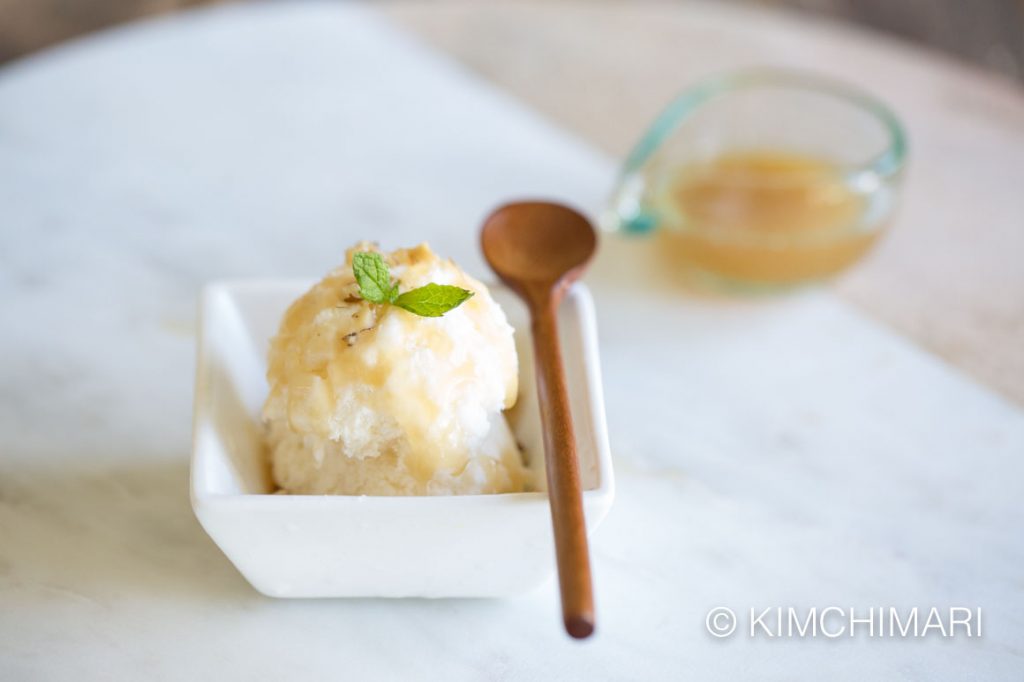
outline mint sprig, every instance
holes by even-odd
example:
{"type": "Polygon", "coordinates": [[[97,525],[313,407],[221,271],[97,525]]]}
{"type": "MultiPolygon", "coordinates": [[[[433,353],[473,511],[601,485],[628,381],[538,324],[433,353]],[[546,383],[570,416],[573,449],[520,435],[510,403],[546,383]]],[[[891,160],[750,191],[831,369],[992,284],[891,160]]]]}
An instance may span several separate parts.
{"type": "Polygon", "coordinates": [[[353,270],[359,289],[359,296],[372,303],[394,305],[414,314],[425,317],[439,317],[460,305],[473,296],[473,292],[456,286],[432,283],[399,294],[398,284],[392,281],[387,263],[378,252],[359,252],[353,255],[353,270]]]}

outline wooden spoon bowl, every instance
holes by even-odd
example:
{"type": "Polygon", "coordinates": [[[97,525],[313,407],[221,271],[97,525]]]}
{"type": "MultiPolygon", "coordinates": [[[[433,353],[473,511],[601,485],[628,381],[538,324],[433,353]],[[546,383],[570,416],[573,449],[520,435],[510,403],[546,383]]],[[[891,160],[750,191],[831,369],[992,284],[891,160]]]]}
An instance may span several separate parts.
{"type": "Polygon", "coordinates": [[[491,214],[483,225],[481,239],[484,255],[498,276],[523,297],[526,293],[525,289],[538,290],[542,295],[554,285],[567,286],[577,279],[596,251],[597,241],[595,230],[584,216],[572,209],[559,204],[540,202],[523,202],[504,205],[491,214]]]}

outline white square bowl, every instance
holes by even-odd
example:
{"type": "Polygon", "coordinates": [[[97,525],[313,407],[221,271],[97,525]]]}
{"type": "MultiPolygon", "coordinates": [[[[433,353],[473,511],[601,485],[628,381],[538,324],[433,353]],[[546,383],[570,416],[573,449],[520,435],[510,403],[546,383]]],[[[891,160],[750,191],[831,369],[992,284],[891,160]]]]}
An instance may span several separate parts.
{"type": "MultiPolygon", "coordinates": [[[[191,498],[194,511],[205,530],[244,576],[260,593],[275,597],[507,597],[536,587],[553,574],[555,562],[546,492],[432,497],[273,495],[264,449],[259,413],[268,390],[265,378],[268,345],[287,306],[312,285],[310,281],[264,280],[213,283],[202,293],[191,471],[191,498]]],[[[608,448],[592,300],[584,285],[572,287],[560,311],[560,331],[579,453],[588,531],[592,531],[608,513],[614,494],[612,464],[608,448]]],[[[514,295],[499,285],[490,288],[515,329],[520,362],[520,401],[509,419],[532,465],[543,471],[543,453],[527,313],[514,295]]]]}

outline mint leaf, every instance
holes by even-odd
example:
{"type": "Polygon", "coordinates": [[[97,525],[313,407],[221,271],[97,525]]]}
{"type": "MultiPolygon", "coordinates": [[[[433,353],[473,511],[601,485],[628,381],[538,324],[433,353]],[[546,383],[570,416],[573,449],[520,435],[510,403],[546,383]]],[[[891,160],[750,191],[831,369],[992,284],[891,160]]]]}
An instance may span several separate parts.
{"type": "Polygon", "coordinates": [[[393,301],[394,305],[398,306],[414,314],[426,317],[440,317],[445,313],[457,307],[472,296],[473,292],[455,286],[430,283],[424,286],[402,293],[393,301]]]}
{"type": "Polygon", "coordinates": [[[359,287],[359,295],[364,299],[372,303],[382,304],[394,302],[398,295],[398,287],[391,282],[389,269],[381,254],[374,252],[359,252],[353,255],[353,271],[359,287]]]}
{"type": "Polygon", "coordinates": [[[369,302],[379,304],[393,304],[419,316],[430,317],[438,317],[460,305],[474,294],[472,292],[455,286],[430,283],[422,287],[400,294],[398,284],[392,283],[389,268],[380,253],[367,251],[355,253],[352,258],[354,275],[359,287],[359,296],[369,302]]]}

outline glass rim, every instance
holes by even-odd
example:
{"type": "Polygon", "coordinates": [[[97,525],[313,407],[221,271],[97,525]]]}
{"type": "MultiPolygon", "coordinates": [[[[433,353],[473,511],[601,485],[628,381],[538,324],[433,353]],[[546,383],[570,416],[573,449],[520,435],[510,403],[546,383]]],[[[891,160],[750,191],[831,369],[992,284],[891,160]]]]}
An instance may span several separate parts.
{"type": "Polygon", "coordinates": [[[848,181],[856,182],[862,178],[875,178],[884,180],[896,175],[902,170],[907,154],[907,136],[902,123],[893,111],[879,99],[856,87],[812,71],[784,68],[752,68],[714,76],[684,90],[664,108],[628,155],[623,167],[623,175],[627,176],[639,170],[655,153],[664,141],[695,111],[715,98],[734,92],[762,87],[779,87],[827,95],[857,108],[871,116],[882,125],[888,136],[888,142],[881,151],[862,162],[839,165],[848,181]]]}

